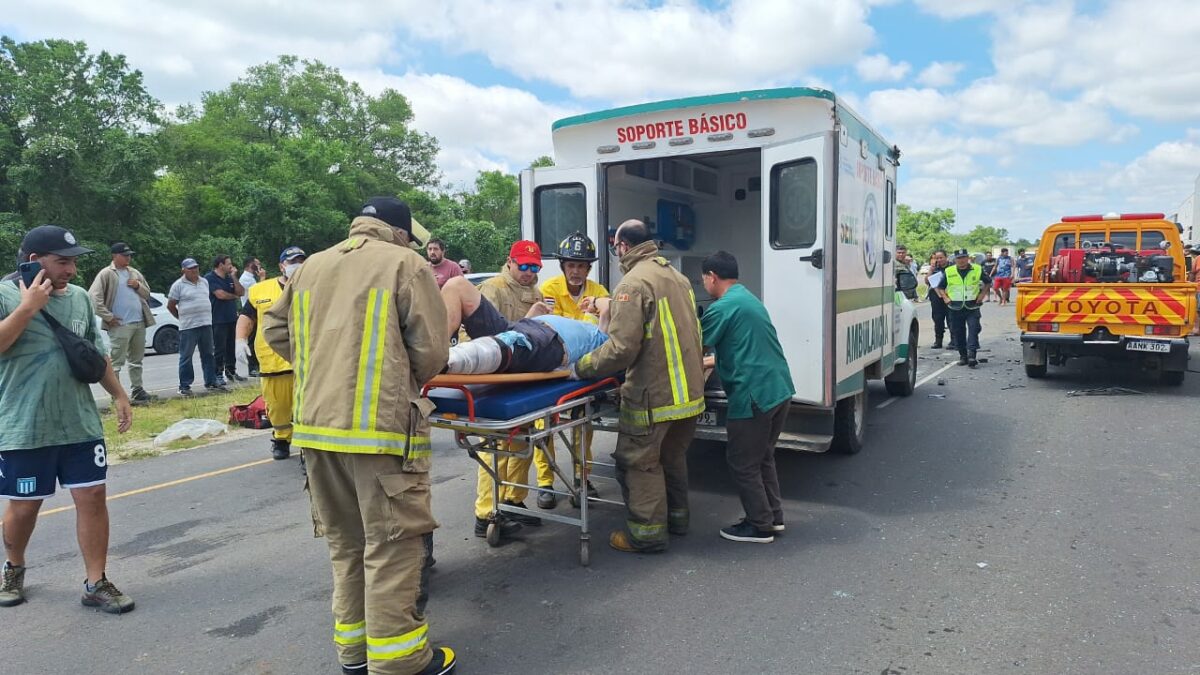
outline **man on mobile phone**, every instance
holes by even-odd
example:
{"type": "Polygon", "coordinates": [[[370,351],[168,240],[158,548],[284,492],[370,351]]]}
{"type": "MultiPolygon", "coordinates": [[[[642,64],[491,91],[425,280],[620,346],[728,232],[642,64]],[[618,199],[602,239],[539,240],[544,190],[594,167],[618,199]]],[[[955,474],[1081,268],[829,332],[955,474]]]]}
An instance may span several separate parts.
{"type": "Polygon", "coordinates": [[[119,379],[121,369],[128,360],[132,402],[148,403],[156,398],[143,389],[142,367],[145,349],[146,330],[156,322],[147,301],[150,296],[150,287],[144,276],[130,264],[135,253],[126,242],[117,242],[111,246],[112,264],[98,272],[89,290],[97,314],[101,319],[111,344],[113,368],[119,379]]]}
{"type": "MultiPolygon", "coordinates": [[[[9,500],[3,519],[3,537],[6,557],[0,581],[0,608],[24,603],[25,554],[43,500],[54,494],[56,484],[70,490],[75,506],[78,539],[86,570],[81,604],[115,614],[134,610],[134,601],[116,588],[106,577],[109,518],[106,502],[106,447],[100,417],[89,386],[73,376],[65,354],[43,312],[104,351],[89,292],[69,283],[77,274],[76,258],[92,251],[79,245],[72,233],[58,226],[44,225],[27,232],[21,245],[21,261],[42,265],[29,287],[19,278],[0,281],[0,381],[21,385],[0,387],[0,496],[9,500]]],[[[100,384],[112,397],[120,434],[126,432],[133,422],[131,404],[110,364],[100,384]]]]}

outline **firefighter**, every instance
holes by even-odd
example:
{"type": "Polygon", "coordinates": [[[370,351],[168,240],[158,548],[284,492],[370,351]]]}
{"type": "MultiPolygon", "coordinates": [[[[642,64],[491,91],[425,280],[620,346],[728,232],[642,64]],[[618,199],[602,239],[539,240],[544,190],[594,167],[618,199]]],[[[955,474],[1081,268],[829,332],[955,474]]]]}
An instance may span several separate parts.
{"type": "MultiPolygon", "coordinates": [[[[521,240],[512,244],[507,261],[500,274],[487,280],[480,285],[479,290],[506,320],[515,322],[527,316],[549,313],[537,292],[537,276],[541,269],[542,256],[540,246],[534,241],[521,240]]],[[[481,466],[478,471],[474,535],[485,538],[490,519],[494,516],[502,538],[511,536],[524,525],[540,526],[542,522],[539,518],[523,514],[496,512],[493,498],[491,476],[481,466]]],[[[505,481],[527,484],[531,459],[501,456],[497,464],[500,478],[505,481]]],[[[509,486],[500,486],[501,499],[505,504],[525,508],[524,500],[528,493],[528,489],[509,486]]],[[[553,473],[541,449],[537,448],[534,453],[538,464],[539,484],[553,484],[553,473]]],[[[484,462],[490,461],[484,454],[484,462]]],[[[520,449],[515,444],[511,449],[520,449]]]]}
{"type": "Polygon", "coordinates": [[[431,450],[428,417],[434,406],[420,395],[422,386],[446,366],[448,353],[445,309],[427,262],[415,251],[428,240],[428,233],[412,217],[407,203],[391,197],[371,198],[351,224],[348,239],[314,255],[295,271],[261,324],[268,346],[295,367],[294,440],[306,458],[315,535],[327,537],[333,571],[334,638],[343,672],[389,674],[448,673],[457,666],[451,648],[431,646],[424,614],[428,545],[435,527],[430,500],[431,450]]]}
{"type": "Polygon", "coordinates": [[[960,356],[958,364],[974,368],[978,365],[977,356],[981,326],[980,307],[990,285],[990,279],[980,264],[971,262],[970,255],[966,249],[957,249],[955,253],[955,265],[946,268],[936,286],[936,291],[948,308],[948,321],[951,332],[952,341],[958,348],[960,356]]]}
{"type": "MultiPolygon", "coordinates": [[[[587,278],[597,257],[595,244],[583,232],[575,232],[561,241],[556,255],[563,273],[544,282],[541,287],[542,298],[553,314],[581,321],[596,323],[599,315],[595,310],[595,299],[609,296],[607,289],[599,283],[587,278]]],[[[545,488],[552,488],[553,474],[548,468],[544,474],[540,462],[538,468],[539,487],[544,489],[538,493],[537,504],[541,509],[554,509],[557,503],[556,495],[545,488]]],[[[579,428],[572,430],[572,442],[577,447],[582,443],[587,461],[591,461],[592,432],[589,426],[581,432],[579,428]]],[[[589,480],[587,490],[589,497],[598,497],[599,493],[589,480]]]]}
{"type": "Polygon", "coordinates": [[[305,251],[292,245],[282,252],[279,259],[280,276],[269,283],[257,283],[250,287],[236,326],[236,343],[238,360],[248,360],[251,354],[258,354],[261,390],[272,429],[272,457],[277,460],[286,460],[290,455],[290,448],[293,432],[292,422],[293,396],[293,370],[291,364],[273,351],[267,344],[261,331],[254,331],[263,316],[279,298],[287,281],[306,259],[305,251]],[[249,345],[249,337],[255,335],[253,352],[249,345]]]}
{"type": "Polygon", "coordinates": [[[625,371],[619,418],[619,433],[614,458],[627,509],[626,529],[610,534],[610,546],[622,552],[660,552],[668,547],[668,534],[686,534],[689,522],[686,451],[694,435],[698,415],[704,411],[701,338],[691,283],[662,257],[645,224],[630,219],[617,228],[613,253],[619,257],[624,276],[614,291],[610,309],[609,342],[581,358],[573,368],[575,376],[586,378],[625,371]]]}

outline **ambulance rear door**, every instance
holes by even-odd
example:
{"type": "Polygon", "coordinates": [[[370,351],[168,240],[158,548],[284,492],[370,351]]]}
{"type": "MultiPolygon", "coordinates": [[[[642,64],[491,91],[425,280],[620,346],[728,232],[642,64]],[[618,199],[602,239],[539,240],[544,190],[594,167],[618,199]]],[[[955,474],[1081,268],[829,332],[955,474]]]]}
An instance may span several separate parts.
{"type": "Polygon", "coordinates": [[[600,169],[597,165],[574,168],[547,167],[523,170],[520,175],[521,191],[521,230],[523,238],[536,241],[542,250],[543,268],[539,276],[539,284],[561,273],[555,254],[559,243],[568,236],[576,231],[586,233],[597,246],[598,259],[590,276],[594,279],[603,279],[601,266],[607,262],[607,241],[600,231],[600,206],[603,202],[598,194],[600,169]]]}
{"type": "Polygon", "coordinates": [[[836,245],[833,241],[830,222],[833,205],[832,143],[828,132],[814,136],[764,147],[761,154],[763,227],[762,254],[763,301],[771,316],[789,366],[797,400],[820,406],[832,406],[835,402],[833,386],[833,328],[830,313],[833,300],[832,272],[836,245]]]}

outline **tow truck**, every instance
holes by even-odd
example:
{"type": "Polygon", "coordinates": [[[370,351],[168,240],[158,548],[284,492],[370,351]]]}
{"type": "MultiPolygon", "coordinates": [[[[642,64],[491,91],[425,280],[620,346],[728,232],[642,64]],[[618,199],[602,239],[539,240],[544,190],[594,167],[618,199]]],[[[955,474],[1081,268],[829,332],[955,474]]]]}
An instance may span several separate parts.
{"type": "Polygon", "coordinates": [[[1161,212],[1067,216],[1044,232],[1033,266],[1032,281],[1018,285],[1017,319],[1021,334],[1024,367],[1028,378],[1045,377],[1049,365],[1062,366],[1072,357],[1097,356],[1114,360],[1133,360],[1156,372],[1165,385],[1183,384],[1188,356],[1188,335],[1196,317],[1196,286],[1187,280],[1184,256],[1177,225],[1164,219],[1161,212]]]}

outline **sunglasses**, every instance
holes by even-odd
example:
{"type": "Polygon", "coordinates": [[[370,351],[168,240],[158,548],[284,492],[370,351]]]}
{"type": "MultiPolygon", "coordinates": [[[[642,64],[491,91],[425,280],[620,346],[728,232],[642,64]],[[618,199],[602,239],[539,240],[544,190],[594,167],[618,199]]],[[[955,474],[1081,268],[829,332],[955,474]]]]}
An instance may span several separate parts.
{"type": "Polygon", "coordinates": [[[518,264],[519,271],[524,272],[528,272],[539,273],[543,266],[536,264],[518,264]]]}

